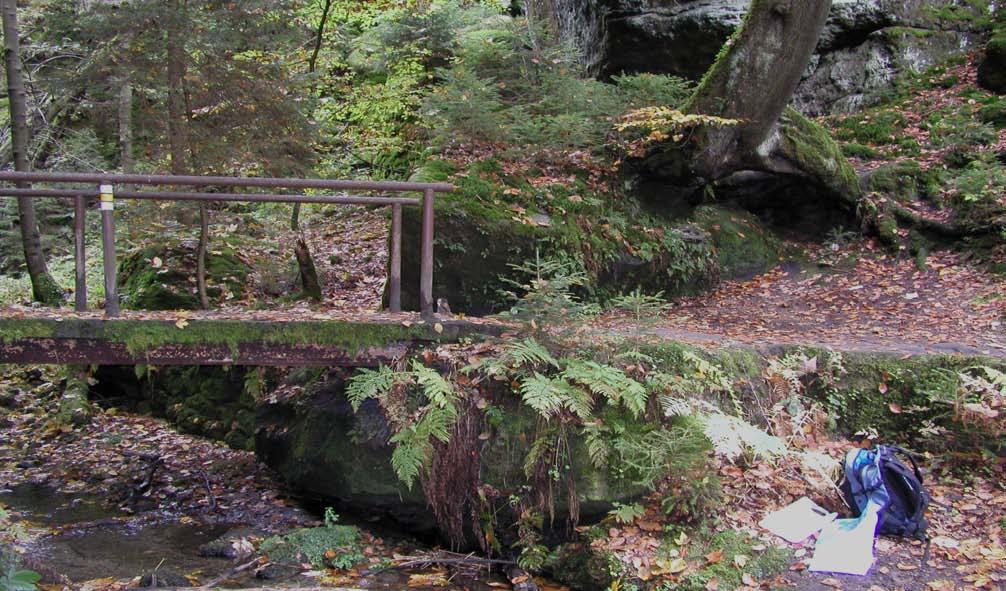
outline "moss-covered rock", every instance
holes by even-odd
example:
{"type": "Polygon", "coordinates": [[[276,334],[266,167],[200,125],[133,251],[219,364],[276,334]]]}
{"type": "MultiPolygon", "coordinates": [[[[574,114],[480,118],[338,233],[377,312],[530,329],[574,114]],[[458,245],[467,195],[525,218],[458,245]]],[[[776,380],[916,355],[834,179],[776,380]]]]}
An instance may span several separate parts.
{"type": "Polygon", "coordinates": [[[862,187],[864,192],[875,192],[899,202],[906,203],[914,201],[936,199],[941,193],[941,181],[939,172],[935,169],[923,170],[917,161],[909,160],[903,160],[882,166],[864,175],[861,180],[862,187]]]}
{"type": "Polygon", "coordinates": [[[781,136],[778,149],[781,155],[792,162],[800,171],[832,192],[848,208],[854,207],[860,193],[858,176],[838,145],[825,128],[809,119],[789,106],[783,113],[779,121],[781,136]]]}
{"type": "MultiPolygon", "coordinates": [[[[196,309],[200,307],[196,287],[196,243],[172,240],[144,246],[125,255],[120,263],[118,276],[122,303],[126,308],[147,310],[196,309]]],[[[211,300],[242,298],[251,267],[238,256],[237,249],[227,244],[210,249],[206,259],[207,277],[207,294],[211,300]]]]}
{"type": "Polygon", "coordinates": [[[88,424],[91,420],[93,412],[88,396],[89,387],[86,374],[78,368],[71,368],[60,400],[56,419],[63,424],[81,426],[88,424]]]}
{"type": "Polygon", "coordinates": [[[979,84],[990,91],[1000,94],[1006,94],[1006,25],[1003,25],[992,37],[987,44],[979,66],[978,79],[979,84]]]}
{"type": "MultiPolygon", "coordinates": [[[[259,409],[256,452],[263,461],[275,469],[285,480],[312,497],[320,498],[347,512],[388,518],[418,534],[438,533],[438,526],[422,488],[418,484],[409,489],[395,474],[391,461],[394,444],[388,442],[393,433],[382,410],[374,400],[365,401],[355,413],[346,398],[342,373],[332,372],[309,384],[295,399],[264,403],[259,409]]],[[[510,395],[509,399],[492,400],[485,433],[470,452],[480,462],[480,480],[496,492],[503,505],[492,517],[497,537],[503,536],[510,525],[506,500],[509,496],[526,494],[524,464],[534,440],[539,417],[533,411],[510,395]]],[[[559,467],[573,476],[580,514],[583,520],[595,519],[610,510],[613,502],[638,498],[644,491],[632,482],[631,475],[616,468],[599,470],[591,465],[584,441],[580,437],[570,435],[569,467],[559,467]]],[[[556,490],[554,511],[557,525],[570,509],[564,484],[561,493],[556,490]]]]}
{"type": "Polygon", "coordinates": [[[724,279],[747,278],[766,271],[779,261],[781,243],[771,232],[764,227],[754,215],[744,211],[712,206],[701,206],[694,212],[694,218],[699,226],[708,232],[712,239],[720,272],[720,277],[724,279]]]}
{"type": "MultiPolygon", "coordinates": [[[[636,199],[621,193],[601,194],[591,191],[583,180],[575,179],[544,186],[533,187],[524,179],[505,175],[494,161],[480,162],[459,173],[448,163],[432,160],[413,175],[413,180],[436,181],[450,180],[459,188],[455,193],[436,196],[434,298],[447,297],[453,310],[474,314],[501,311],[511,302],[503,292],[513,288],[502,278],[524,279],[513,267],[539,258],[571,260],[592,278],[583,295],[589,298],[639,288],[652,293],[662,291],[667,295],[690,293],[715,284],[718,274],[707,235],[694,226],[649,214],[636,199]]],[[[403,265],[402,302],[404,309],[418,309],[421,213],[417,207],[403,209],[403,265]]]]}

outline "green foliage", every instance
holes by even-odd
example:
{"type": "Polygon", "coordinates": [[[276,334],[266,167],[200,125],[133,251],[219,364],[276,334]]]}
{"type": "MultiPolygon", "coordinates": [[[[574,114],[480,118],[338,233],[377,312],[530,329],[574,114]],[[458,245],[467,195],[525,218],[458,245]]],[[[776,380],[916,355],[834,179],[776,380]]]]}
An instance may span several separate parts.
{"type": "MultiPolygon", "coordinates": [[[[687,574],[675,588],[684,591],[705,591],[712,580],[717,580],[719,589],[735,589],[743,586],[743,575],[747,574],[757,580],[765,580],[785,571],[791,560],[791,550],[777,548],[755,549],[763,545],[760,541],[743,533],[731,530],[714,533],[704,529],[695,536],[696,543],[689,544],[689,558],[704,564],[698,571],[687,574]],[[720,560],[712,563],[703,558],[716,551],[723,551],[720,560]]],[[[669,539],[660,550],[669,552],[675,548],[669,539]]]]}
{"type": "Polygon", "coordinates": [[[0,573],[0,591],[35,591],[37,588],[37,584],[41,579],[41,575],[33,571],[10,567],[0,573]]]}
{"type": "Polygon", "coordinates": [[[360,405],[365,401],[372,398],[379,399],[388,394],[400,375],[387,366],[381,365],[375,370],[364,368],[359,369],[355,375],[348,380],[346,390],[347,398],[355,411],[359,410],[360,405]]]}
{"type": "Polygon", "coordinates": [[[504,294],[515,302],[506,315],[529,323],[533,329],[541,328],[544,323],[558,323],[575,320],[596,314],[598,310],[596,305],[582,303],[575,293],[575,289],[585,286],[588,281],[588,276],[576,262],[568,259],[544,259],[536,250],[536,259],[524,263],[509,265],[520,278],[501,277],[501,280],[510,287],[504,294]]]}
{"type": "Polygon", "coordinates": [[[646,319],[656,319],[671,306],[663,297],[663,291],[653,294],[647,294],[643,292],[638,286],[635,290],[611,299],[608,304],[610,309],[629,312],[638,323],[646,319]]]}
{"type": "Polygon", "coordinates": [[[893,144],[899,141],[901,133],[907,125],[907,121],[902,113],[892,110],[881,110],[879,111],[853,115],[846,117],[839,122],[834,132],[836,139],[851,142],[870,145],[880,145],[893,144]]]}
{"type": "Polygon", "coordinates": [[[315,568],[348,569],[365,559],[361,546],[360,533],[356,527],[336,524],[337,517],[328,507],[325,514],[325,523],[321,527],[297,529],[285,535],[270,537],[263,541],[259,549],[273,561],[283,563],[309,563],[315,568]]]}
{"type": "Polygon", "coordinates": [[[561,376],[570,382],[576,383],[588,388],[592,394],[600,396],[613,405],[622,405],[637,417],[644,412],[648,395],[644,386],[635,380],[629,377],[621,370],[608,365],[603,365],[593,361],[586,361],[575,359],[566,359],[561,376]]]}
{"type": "Polygon", "coordinates": [[[10,516],[4,507],[0,505],[0,591],[35,591],[41,576],[33,571],[19,568],[19,557],[13,545],[24,537],[25,533],[22,526],[17,523],[12,523],[10,516]]]}
{"type": "Polygon", "coordinates": [[[640,432],[627,432],[613,439],[612,446],[619,465],[623,466],[633,474],[637,484],[652,489],[669,473],[688,471],[703,465],[711,448],[708,440],[704,434],[700,424],[692,420],[682,418],[667,428],[659,428],[640,432]]]}
{"type": "Polygon", "coordinates": [[[717,521],[718,511],[723,499],[721,482],[716,474],[703,465],[697,469],[670,473],[661,501],[661,509],[677,524],[687,524],[692,525],[708,521],[713,522],[717,521]]]}
{"type": "Polygon", "coordinates": [[[423,111],[431,121],[431,131],[438,144],[466,140],[504,142],[512,146],[525,146],[536,151],[551,149],[595,149],[602,145],[617,116],[633,108],[683,104],[691,90],[691,84],[678,78],[650,74],[617,76],[611,85],[588,78],[577,63],[573,52],[552,39],[548,31],[524,18],[507,18],[496,15],[484,18],[471,26],[460,29],[451,66],[437,71],[438,84],[425,99],[423,111]]]}
{"type": "Polygon", "coordinates": [[[609,513],[618,524],[630,524],[645,514],[645,508],[640,503],[624,504],[616,502],[612,504],[614,508],[609,513]]]}
{"type": "Polygon", "coordinates": [[[457,393],[453,385],[435,370],[414,360],[409,371],[396,371],[383,365],[376,370],[362,369],[347,382],[346,396],[355,410],[367,399],[377,399],[389,414],[389,419],[396,431],[389,441],[396,445],[392,457],[392,467],[399,478],[410,490],[432,457],[434,440],[444,443],[449,442],[451,430],[457,418],[457,393]],[[412,389],[422,398],[422,405],[417,412],[406,416],[401,415],[400,406],[388,400],[396,386],[412,389]]]}

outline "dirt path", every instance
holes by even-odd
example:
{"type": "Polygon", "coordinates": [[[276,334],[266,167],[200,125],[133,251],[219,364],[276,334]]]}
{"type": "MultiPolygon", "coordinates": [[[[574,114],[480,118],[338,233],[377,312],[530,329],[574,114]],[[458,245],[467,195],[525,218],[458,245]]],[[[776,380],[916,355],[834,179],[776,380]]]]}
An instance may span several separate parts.
{"type": "Polygon", "coordinates": [[[711,294],[677,300],[661,317],[640,324],[625,314],[608,313],[593,328],[708,345],[746,345],[767,346],[782,344],[818,345],[849,351],[889,352],[899,354],[941,353],[980,354],[1006,358],[1006,280],[963,262],[958,254],[947,252],[932,254],[920,270],[915,260],[891,257],[867,241],[835,251],[819,247],[808,247],[809,264],[784,263],[766,273],[744,281],[727,281],[711,294]]]}

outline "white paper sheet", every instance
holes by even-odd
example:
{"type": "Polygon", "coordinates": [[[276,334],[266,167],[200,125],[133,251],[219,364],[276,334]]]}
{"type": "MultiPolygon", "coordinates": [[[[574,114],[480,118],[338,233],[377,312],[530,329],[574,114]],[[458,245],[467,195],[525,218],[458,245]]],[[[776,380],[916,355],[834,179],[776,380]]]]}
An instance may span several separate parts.
{"type": "Polygon", "coordinates": [[[860,518],[836,520],[824,527],[819,534],[815,549],[814,555],[808,565],[809,571],[838,573],[856,575],[866,575],[874,563],[874,540],[878,519],[879,507],[870,501],[860,518]]]}
{"type": "Polygon", "coordinates": [[[820,530],[835,519],[836,513],[830,513],[806,497],[802,497],[793,503],[782,509],[768,515],[758,525],[792,543],[798,543],[820,530]]]}

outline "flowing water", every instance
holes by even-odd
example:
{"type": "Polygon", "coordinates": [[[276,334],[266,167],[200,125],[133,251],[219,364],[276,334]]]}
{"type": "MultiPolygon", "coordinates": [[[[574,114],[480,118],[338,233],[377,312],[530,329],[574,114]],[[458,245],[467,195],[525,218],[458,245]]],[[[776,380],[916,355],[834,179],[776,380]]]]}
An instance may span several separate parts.
{"type": "MultiPolygon", "coordinates": [[[[235,526],[228,525],[208,525],[197,523],[157,522],[136,526],[122,520],[129,515],[109,506],[102,498],[58,492],[46,486],[24,483],[0,492],[0,501],[22,525],[30,529],[45,528],[54,532],[41,535],[28,547],[28,556],[33,567],[79,582],[102,578],[128,579],[154,571],[196,576],[202,583],[226,573],[235,565],[228,559],[200,557],[198,547],[219,537],[235,526]]],[[[500,586],[502,579],[478,580],[462,577],[446,579],[433,571],[384,570],[357,580],[350,586],[381,591],[402,590],[489,591],[500,586]]],[[[252,587],[267,583],[246,575],[227,582],[244,587],[252,587]]],[[[306,578],[298,581],[306,585],[306,578]]]]}

